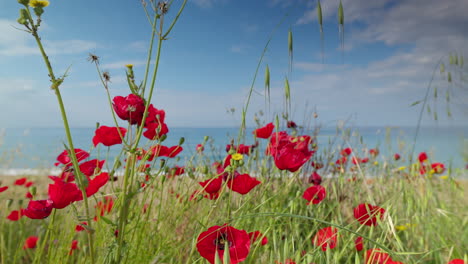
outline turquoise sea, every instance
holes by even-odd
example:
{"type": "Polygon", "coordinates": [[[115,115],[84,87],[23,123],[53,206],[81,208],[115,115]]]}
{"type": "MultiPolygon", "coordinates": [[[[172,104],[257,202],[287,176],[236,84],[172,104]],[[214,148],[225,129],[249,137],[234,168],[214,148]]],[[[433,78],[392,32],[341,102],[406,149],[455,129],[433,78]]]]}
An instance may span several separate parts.
{"type": "MultiPolygon", "coordinates": [[[[63,128],[7,128],[0,130],[0,173],[14,175],[37,169],[51,169],[58,154],[64,150],[65,136],[63,128]]],[[[358,156],[365,157],[367,149],[379,147],[380,153],[379,158],[383,160],[391,158],[394,153],[398,152],[407,160],[412,144],[415,131],[415,127],[354,127],[347,132],[333,128],[321,128],[317,138],[319,150],[317,155],[323,154],[323,151],[332,151],[344,147],[352,147],[358,156]]],[[[421,127],[416,143],[415,155],[421,151],[426,151],[430,156],[432,161],[441,162],[459,168],[464,168],[468,162],[468,127],[421,127]]],[[[217,159],[222,159],[225,154],[225,147],[233,138],[237,138],[239,128],[171,128],[166,141],[162,144],[168,146],[177,145],[182,136],[186,139],[183,145],[184,151],[179,155],[181,159],[173,162],[182,166],[195,152],[195,146],[203,141],[204,136],[211,137],[205,148],[205,155],[213,161],[217,159]]],[[[120,145],[109,148],[102,146],[97,149],[92,149],[92,140],[95,128],[73,128],[72,133],[76,148],[80,148],[88,151],[92,150],[92,157],[100,156],[102,160],[108,155],[110,161],[114,160],[120,150],[120,145]]],[[[252,128],[246,130],[244,144],[253,144],[252,128]]],[[[259,138],[261,148],[265,148],[267,141],[259,138]]],[[[299,131],[299,134],[313,134],[313,131],[299,131]]]]}

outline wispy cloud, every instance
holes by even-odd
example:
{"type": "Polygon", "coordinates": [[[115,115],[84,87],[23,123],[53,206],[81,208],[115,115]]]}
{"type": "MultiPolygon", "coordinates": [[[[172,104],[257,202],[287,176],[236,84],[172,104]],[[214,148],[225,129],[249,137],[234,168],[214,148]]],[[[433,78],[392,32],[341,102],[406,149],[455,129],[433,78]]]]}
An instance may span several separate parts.
{"type": "MultiPolygon", "coordinates": [[[[39,54],[39,50],[35,45],[31,36],[27,33],[16,28],[16,21],[10,20],[0,19],[0,56],[19,56],[39,54]]],[[[75,40],[44,41],[44,47],[48,54],[71,54],[87,52],[97,47],[97,43],[89,41],[75,39],[75,40]]]]}

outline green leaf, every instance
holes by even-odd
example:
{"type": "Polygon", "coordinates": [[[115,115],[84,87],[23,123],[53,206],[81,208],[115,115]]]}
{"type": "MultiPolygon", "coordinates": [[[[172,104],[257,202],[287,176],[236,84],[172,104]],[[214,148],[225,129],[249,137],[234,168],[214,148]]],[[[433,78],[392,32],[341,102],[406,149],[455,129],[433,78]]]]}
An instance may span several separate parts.
{"type": "Polygon", "coordinates": [[[410,106],[411,107],[415,106],[421,103],[421,100],[413,102],[410,106]]]}

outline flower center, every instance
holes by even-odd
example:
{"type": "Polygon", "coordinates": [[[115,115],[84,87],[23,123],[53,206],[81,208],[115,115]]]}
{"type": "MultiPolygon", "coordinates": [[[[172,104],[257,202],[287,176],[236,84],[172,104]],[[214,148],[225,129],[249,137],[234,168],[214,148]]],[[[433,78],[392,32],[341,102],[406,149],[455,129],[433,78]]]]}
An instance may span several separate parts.
{"type": "Polygon", "coordinates": [[[227,234],[223,233],[222,233],[213,241],[215,246],[216,246],[218,250],[224,250],[227,244],[228,248],[231,246],[232,242],[227,239],[227,234]]]}

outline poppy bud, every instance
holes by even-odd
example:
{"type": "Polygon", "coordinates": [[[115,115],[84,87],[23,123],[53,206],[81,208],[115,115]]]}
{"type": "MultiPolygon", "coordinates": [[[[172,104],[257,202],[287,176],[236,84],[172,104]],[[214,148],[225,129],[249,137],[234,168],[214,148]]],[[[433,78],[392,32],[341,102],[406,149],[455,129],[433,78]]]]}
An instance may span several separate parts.
{"type": "Polygon", "coordinates": [[[164,167],[166,163],[166,160],[165,159],[161,159],[160,162],[160,167],[164,167]]]}
{"type": "Polygon", "coordinates": [[[179,145],[178,143],[179,146],[183,144],[185,142],[185,138],[183,137],[181,137],[179,141],[179,145]]]}
{"type": "Polygon", "coordinates": [[[204,136],[204,142],[207,142],[209,140],[209,136],[204,136]]]}
{"type": "Polygon", "coordinates": [[[29,193],[30,192],[32,196],[35,196],[37,192],[37,188],[35,186],[31,186],[29,189],[29,193]]]}
{"type": "Polygon", "coordinates": [[[7,208],[10,208],[13,202],[13,199],[8,199],[7,198],[6,203],[7,208]]]}
{"type": "Polygon", "coordinates": [[[162,142],[166,140],[167,136],[168,135],[164,134],[160,137],[159,141],[160,139],[160,142],[162,142]]]}

